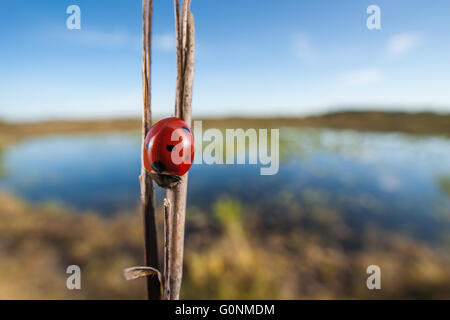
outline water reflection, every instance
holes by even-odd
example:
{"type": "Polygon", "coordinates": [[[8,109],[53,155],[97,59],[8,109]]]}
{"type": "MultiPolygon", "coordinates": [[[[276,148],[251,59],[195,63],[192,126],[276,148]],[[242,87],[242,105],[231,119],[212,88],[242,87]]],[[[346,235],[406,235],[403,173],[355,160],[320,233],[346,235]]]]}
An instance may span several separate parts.
{"type": "MultiPolygon", "coordinates": [[[[351,226],[358,228],[374,222],[383,227],[411,233],[418,237],[432,238],[441,230],[449,227],[442,223],[442,216],[449,216],[448,179],[450,172],[450,140],[442,137],[422,137],[399,134],[363,133],[331,130],[282,128],[280,132],[280,145],[281,163],[279,173],[273,176],[260,176],[260,165],[194,165],[190,171],[189,190],[189,205],[198,209],[207,208],[219,197],[226,194],[241,200],[243,204],[265,216],[267,222],[275,225],[294,223],[299,215],[316,213],[325,208],[329,211],[336,211],[351,226]]],[[[138,132],[97,134],[95,135],[60,136],[31,139],[20,143],[5,150],[3,156],[5,174],[0,181],[0,188],[12,191],[33,202],[55,201],[84,210],[94,210],[106,215],[125,209],[134,208],[138,202],[139,192],[140,140],[138,132]]],[[[156,195],[160,201],[164,193],[159,189],[156,195]]]]}

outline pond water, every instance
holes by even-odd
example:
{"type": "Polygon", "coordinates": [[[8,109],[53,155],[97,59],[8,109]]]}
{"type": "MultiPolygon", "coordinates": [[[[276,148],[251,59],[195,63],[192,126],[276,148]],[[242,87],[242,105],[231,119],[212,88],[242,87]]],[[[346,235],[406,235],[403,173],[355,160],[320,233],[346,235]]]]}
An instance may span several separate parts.
{"type": "MultiPolygon", "coordinates": [[[[303,211],[315,207],[328,207],[350,217],[351,223],[357,224],[373,221],[387,228],[407,230],[420,237],[431,238],[438,232],[448,232],[450,216],[449,184],[450,174],[450,139],[436,136],[416,136],[394,133],[365,133],[342,130],[282,128],[280,132],[280,146],[281,162],[278,174],[271,176],[260,176],[260,165],[216,165],[194,164],[190,172],[188,205],[192,207],[209,208],[219,196],[226,195],[239,199],[246,206],[259,205],[282,222],[284,210],[276,210],[287,203],[299,206],[303,211]]],[[[116,132],[112,133],[39,137],[20,142],[5,149],[1,154],[0,189],[10,191],[32,202],[59,202],[66,206],[107,215],[123,210],[135,208],[139,197],[140,141],[139,132],[116,132]]],[[[163,193],[158,189],[157,196],[159,202],[163,193]]]]}

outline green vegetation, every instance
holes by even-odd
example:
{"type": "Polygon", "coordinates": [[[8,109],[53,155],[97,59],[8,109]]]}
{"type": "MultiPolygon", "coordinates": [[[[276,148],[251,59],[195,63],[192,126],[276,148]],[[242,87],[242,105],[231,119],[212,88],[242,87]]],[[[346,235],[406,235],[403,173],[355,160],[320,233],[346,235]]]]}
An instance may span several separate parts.
{"type": "MultiPolygon", "coordinates": [[[[191,207],[188,211],[184,281],[181,297],[206,299],[223,298],[265,299],[320,298],[450,298],[450,258],[448,249],[435,247],[399,234],[394,234],[374,228],[367,229],[362,238],[355,237],[355,231],[344,223],[339,213],[327,208],[316,208],[311,218],[303,214],[287,228],[270,230],[264,218],[258,214],[258,210],[244,205],[234,199],[224,196],[212,205],[213,214],[191,207]],[[366,287],[366,267],[377,263],[382,269],[382,291],[369,291],[366,287]],[[349,247],[344,244],[354,239],[360,243],[349,247]],[[309,224],[314,226],[306,228],[306,219],[310,219],[309,224]]],[[[124,213],[111,218],[103,218],[89,213],[78,213],[53,205],[30,205],[8,194],[0,194],[0,260],[0,299],[60,298],[64,299],[145,298],[144,280],[126,282],[122,276],[122,269],[142,262],[142,232],[141,219],[136,212],[124,213]],[[82,291],[66,290],[66,267],[71,264],[80,265],[82,272],[82,291]]]]}
{"type": "Polygon", "coordinates": [[[439,184],[442,191],[445,194],[450,198],[450,176],[443,176],[445,177],[441,177],[437,180],[439,180],[439,184]]]}
{"type": "Polygon", "coordinates": [[[400,132],[416,134],[437,134],[450,135],[450,114],[438,114],[425,112],[419,113],[393,112],[373,111],[344,111],[300,118],[296,117],[247,118],[205,119],[205,127],[219,127],[266,128],[286,126],[287,127],[312,127],[338,129],[350,129],[362,131],[387,132],[400,132]]]}
{"type": "MultiPolygon", "coordinates": [[[[326,200],[327,194],[313,188],[304,188],[298,192],[288,185],[274,191],[275,203],[262,198],[245,204],[225,194],[213,203],[188,207],[184,277],[181,298],[192,299],[253,299],[416,298],[450,298],[450,240],[445,234],[435,242],[420,240],[406,233],[389,231],[371,221],[360,225],[352,225],[346,215],[350,214],[330,207],[326,200]],[[371,291],[366,288],[366,267],[372,264],[380,265],[382,272],[382,291],[371,291]]],[[[0,299],[112,299],[145,298],[144,280],[126,282],[122,276],[122,270],[128,267],[143,264],[143,239],[142,222],[137,210],[119,213],[112,217],[106,218],[91,212],[79,212],[57,205],[33,205],[17,198],[13,195],[0,192],[0,299]],[[66,267],[72,264],[80,265],[82,272],[82,291],[66,290],[66,267]]],[[[250,119],[236,118],[204,120],[203,127],[232,128],[261,128],[282,127],[288,133],[290,127],[322,127],[371,131],[395,131],[419,134],[450,134],[450,115],[371,112],[341,112],[317,117],[250,119]]],[[[37,135],[72,134],[84,132],[137,131],[141,121],[131,119],[106,121],[78,121],[17,124],[0,123],[0,176],[2,146],[37,135]]],[[[299,146],[297,137],[286,134],[281,137],[281,151],[293,149],[300,154],[306,154],[309,146],[320,147],[319,133],[311,128],[299,146]]],[[[450,184],[447,175],[438,179],[441,190],[449,196],[450,184]]],[[[448,212],[441,210],[442,214],[435,217],[441,226],[450,224],[448,212]]],[[[162,211],[158,215],[158,227],[162,235],[162,211]]]]}
{"type": "Polygon", "coordinates": [[[94,214],[78,214],[54,205],[35,206],[27,204],[7,194],[0,194],[0,261],[0,299],[56,299],[109,298],[144,298],[144,285],[141,281],[127,283],[122,278],[122,269],[137,264],[142,253],[141,246],[142,241],[139,217],[130,215],[119,216],[110,220],[103,220],[94,214]],[[66,267],[73,264],[79,265],[82,270],[82,291],[66,289],[66,267]]]}
{"type": "MultiPolygon", "coordinates": [[[[365,131],[390,132],[395,131],[416,134],[435,134],[450,135],[450,114],[438,114],[425,112],[419,113],[370,111],[343,111],[321,115],[304,117],[236,118],[214,118],[204,119],[203,127],[228,128],[251,128],[295,127],[314,127],[340,129],[351,129],[365,131]]],[[[141,125],[141,121],[137,119],[119,119],[117,120],[62,121],[51,121],[35,123],[17,123],[13,124],[0,121],[0,145],[8,143],[36,135],[61,134],[69,134],[83,132],[98,132],[111,131],[138,130],[141,125]]]]}

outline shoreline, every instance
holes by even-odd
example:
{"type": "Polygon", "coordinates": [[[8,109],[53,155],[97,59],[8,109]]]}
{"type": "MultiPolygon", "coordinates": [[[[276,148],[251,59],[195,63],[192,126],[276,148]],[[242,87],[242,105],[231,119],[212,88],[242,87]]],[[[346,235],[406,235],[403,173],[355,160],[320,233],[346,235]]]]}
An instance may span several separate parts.
{"type": "MultiPolygon", "coordinates": [[[[395,132],[424,135],[443,135],[450,136],[450,114],[441,114],[424,112],[416,113],[372,111],[343,111],[320,115],[301,117],[273,117],[269,118],[259,117],[252,118],[248,117],[233,117],[192,119],[195,120],[203,120],[203,128],[257,128],[292,127],[310,127],[336,129],[349,129],[366,132],[395,132]]],[[[52,134],[64,134],[117,131],[141,130],[141,119],[106,119],[104,120],[57,120],[37,122],[11,123],[0,121],[0,146],[34,136],[40,136],[52,134]]]]}

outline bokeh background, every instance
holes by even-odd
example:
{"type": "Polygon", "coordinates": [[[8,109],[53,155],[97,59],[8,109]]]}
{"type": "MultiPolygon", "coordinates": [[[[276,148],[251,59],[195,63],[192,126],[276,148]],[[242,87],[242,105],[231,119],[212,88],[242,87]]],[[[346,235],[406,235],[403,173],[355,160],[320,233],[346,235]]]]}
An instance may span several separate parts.
{"type": "MultiPolygon", "coordinates": [[[[260,165],[219,165],[193,164],[189,178],[185,262],[182,299],[257,299],[450,298],[450,86],[448,1],[438,0],[429,5],[421,1],[249,1],[213,1],[193,0],[192,9],[196,19],[197,47],[193,110],[194,119],[202,119],[204,129],[249,128],[280,129],[280,170],[275,176],[260,176],[260,165]],[[382,273],[382,290],[366,289],[366,267],[378,264],[382,273]],[[381,30],[366,29],[367,8],[374,3],[381,8],[381,30]]],[[[145,298],[144,280],[125,282],[121,270],[143,262],[143,233],[139,206],[141,79],[141,1],[48,1],[14,0],[0,2],[0,299],[116,299],[145,298]],[[74,263],[82,267],[82,290],[66,289],[66,267],[74,263]],[[66,29],[67,7],[75,3],[81,7],[81,30],[66,29]]],[[[155,1],[153,37],[152,106],[156,119],[173,113],[176,67],[172,1],[155,1]]],[[[162,190],[156,189],[159,235],[162,235],[162,190]]]]}

